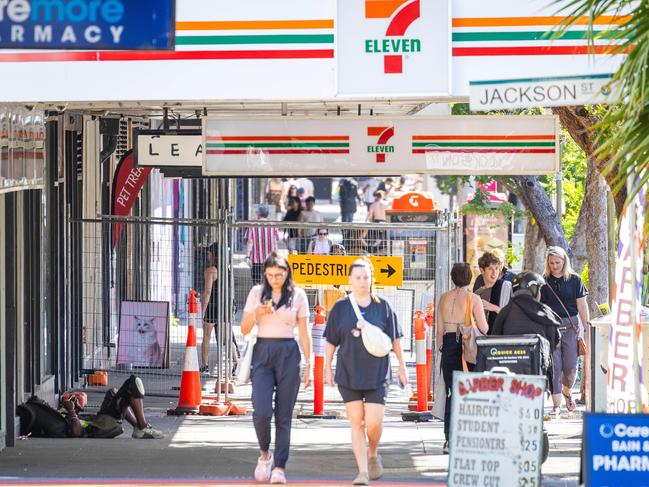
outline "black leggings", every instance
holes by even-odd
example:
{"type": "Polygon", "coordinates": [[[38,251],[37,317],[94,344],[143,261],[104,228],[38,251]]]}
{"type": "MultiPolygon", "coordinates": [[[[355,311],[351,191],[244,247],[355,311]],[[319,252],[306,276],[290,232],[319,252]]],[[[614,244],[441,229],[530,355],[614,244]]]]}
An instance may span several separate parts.
{"type": "MultiPolygon", "coordinates": [[[[450,418],[451,412],[451,402],[453,379],[453,371],[463,371],[462,360],[462,354],[461,335],[457,333],[445,333],[443,337],[443,344],[441,352],[441,364],[443,376],[445,384],[446,400],[444,418],[444,430],[445,440],[449,441],[450,418]]],[[[468,363],[467,367],[471,372],[475,365],[468,363]]]]}

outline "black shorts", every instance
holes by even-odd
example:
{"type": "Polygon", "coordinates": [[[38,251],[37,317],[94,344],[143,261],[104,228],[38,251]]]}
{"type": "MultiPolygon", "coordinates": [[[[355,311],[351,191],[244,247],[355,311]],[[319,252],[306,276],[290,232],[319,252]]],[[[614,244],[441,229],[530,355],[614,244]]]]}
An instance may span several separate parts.
{"type": "Polygon", "coordinates": [[[367,403],[371,403],[385,405],[385,402],[387,394],[387,386],[382,386],[375,389],[365,390],[357,390],[338,385],[338,389],[345,403],[361,400],[367,403]]]}

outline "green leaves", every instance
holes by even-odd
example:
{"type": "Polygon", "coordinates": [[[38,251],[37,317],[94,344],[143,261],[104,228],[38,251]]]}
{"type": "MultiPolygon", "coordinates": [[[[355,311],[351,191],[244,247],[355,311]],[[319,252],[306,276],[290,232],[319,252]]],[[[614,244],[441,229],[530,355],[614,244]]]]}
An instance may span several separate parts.
{"type": "Polygon", "coordinates": [[[612,177],[614,193],[624,188],[628,177],[641,182],[627,196],[627,204],[635,195],[640,187],[649,179],[649,1],[606,0],[571,0],[559,12],[566,17],[554,34],[560,35],[581,16],[588,16],[588,36],[590,45],[594,45],[596,37],[593,27],[593,20],[602,15],[614,15],[623,16],[623,22],[616,28],[614,38],[619,41],[619,51],[628,53],[620,68],[615,74],[614,81],[618,82],[621,90],[620,103],[611,106],[604,112],[602,120],[595,127],[599,147],[596,152],[597,157],[609,160],[606,171],[612,177]]]}

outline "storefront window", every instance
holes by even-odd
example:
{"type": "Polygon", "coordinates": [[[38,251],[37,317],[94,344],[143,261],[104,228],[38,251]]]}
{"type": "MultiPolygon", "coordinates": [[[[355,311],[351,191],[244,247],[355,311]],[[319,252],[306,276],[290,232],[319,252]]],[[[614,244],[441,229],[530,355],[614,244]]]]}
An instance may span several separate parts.
{"type": "Polygon", "coordinates": [[[0,105],[0,192],[13,191],[21,189],[42,187],[43,182],[44,160],[44,119],[43,112],[38,110],[32,110],[12,105],[0,105]]]}

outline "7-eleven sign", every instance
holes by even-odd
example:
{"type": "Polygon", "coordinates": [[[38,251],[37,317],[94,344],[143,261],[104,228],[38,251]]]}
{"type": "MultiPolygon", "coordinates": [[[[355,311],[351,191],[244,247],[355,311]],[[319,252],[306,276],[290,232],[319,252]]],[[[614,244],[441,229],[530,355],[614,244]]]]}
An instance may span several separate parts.
{"type": "Polygon", "coordinates": [[[367,127],[367,135],[376,138],[376,145],[367,145],[367,153],[376,153],[376,163],[386,163],[386,153],[394,153],[395,149],[394,145],[387,145],[387,142],[393,137],[395,132],[393,126],[367,127]]]}
{"type": "Polygon", "coordinates": [[[396,97],[436,95],[446,96],[450,94],[451,66],[450,0],[337,0],[336,38],[338,47],[336,52],[337,72],[337,94],[345,96],[365,96],[396,97]]]}
{"type": "Polygon", "coordinates": [[[365,53],[383,53],[384,65],[384,73],[398,74],[403,72],[403,55],[407,53],[421,53],[421,38],[405,38],[406,32],[411,24],[420,17],[420,0],[365,0],[365,19],[389,19],[384,38],[376,39],[365,39],[365,53]]]}

